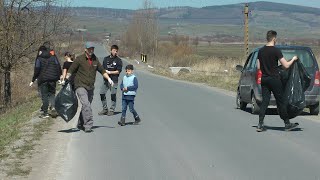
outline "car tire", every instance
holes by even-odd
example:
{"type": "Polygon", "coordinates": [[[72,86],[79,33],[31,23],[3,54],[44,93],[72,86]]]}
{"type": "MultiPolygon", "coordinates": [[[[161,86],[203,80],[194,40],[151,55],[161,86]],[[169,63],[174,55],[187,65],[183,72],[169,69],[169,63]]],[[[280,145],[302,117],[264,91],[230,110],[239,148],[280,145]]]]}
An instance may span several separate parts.
{"type": "Polygon", "coordinates": [[[253,93],[252,95],[252,114],[259,114],[260,110],[260,106],[257,101],[253,93]]]}
{"type": "Polygon", "coordinates": [[[313,115],[319,115],[319,101],[317,104],[313,105],[312,104],[309,108],[310,110],[310,114],[313,115]]]}
{"type": "Polygon", "coordinates": [[[241,101],[240,97],[240,93],[238,89],[236,99],[236,105],[237,109],[245,110],[247,106],[247,103],[246,103],[242,101],[241,101]]]}

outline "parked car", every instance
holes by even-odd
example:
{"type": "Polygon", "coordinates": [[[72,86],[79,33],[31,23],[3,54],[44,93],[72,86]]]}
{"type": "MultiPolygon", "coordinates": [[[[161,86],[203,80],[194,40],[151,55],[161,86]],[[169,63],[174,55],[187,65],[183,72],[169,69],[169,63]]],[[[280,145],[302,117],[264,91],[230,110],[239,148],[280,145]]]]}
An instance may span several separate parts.
{"type": "MultiPolygon", "coordinates": [[[[258,52],[261,47],[252,51],[252,53],[248,57],[246,61],[244,66],[238,65],[236,67],[237,71],[241,71],[241,76],[239,82],[237,91],[236,102],[237,108],[244,110],[247,106],[247,104],[252,104],[252,114],[258,114],[260,110],[260,105],[262,101],[261,86],[261,80],[262,74],[261,70],[257,70],[257,62],[258,52]]],[[[286,60],[290,60],[293,56],[297,55],[300,60],[311,77],[311,83],[309,87],[305,93],[306,105],[310,110],[310,114],[315,115],[319,114],[320,85],[320,77],[319,66],[314,55],[310,47],[296,46],[275,46],[281,50],[286,60]]],[[[272,94],[270,101],[270,105],[277,105],[274,97],[272,94]]]]}

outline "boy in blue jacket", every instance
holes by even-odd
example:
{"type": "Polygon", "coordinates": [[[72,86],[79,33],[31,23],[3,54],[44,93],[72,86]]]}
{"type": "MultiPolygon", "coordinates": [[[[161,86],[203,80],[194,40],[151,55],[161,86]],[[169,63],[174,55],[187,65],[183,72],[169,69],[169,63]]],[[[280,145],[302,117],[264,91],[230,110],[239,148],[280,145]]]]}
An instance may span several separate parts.
{"type": "Polygon", "coordinates": [[[138,82],[137,78],[133,73],[134,68],[133,65],[130,64],[125,67],[126,73],[126,74],[123,78],[123,80],[120,86],[120,88],[122,92],[122,115],[120,121],[117,123],[121,126],[125,126],[125,122],[127,107],[128,105],[130,111],[133,115],[135,120],[134,124],[136,125],[140,123],[142,121],[141,120],[134,108],[134,101],[138,87],[138,82]]]}

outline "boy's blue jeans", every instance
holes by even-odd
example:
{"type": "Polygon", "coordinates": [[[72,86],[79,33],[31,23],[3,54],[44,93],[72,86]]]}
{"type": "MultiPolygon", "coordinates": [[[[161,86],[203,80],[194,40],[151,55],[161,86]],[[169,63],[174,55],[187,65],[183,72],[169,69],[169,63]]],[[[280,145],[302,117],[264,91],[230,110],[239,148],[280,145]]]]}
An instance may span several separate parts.
{"type": "Polygon", "coordinates": [[[135,109],[134,108],[134,100],[130,100],[122,99],[122,117],[125,118],[126,116],[127,106],[129,106],[129,109],[132,114],[133,114],[134,118],[138,117],[138,115],[135,109]]]}

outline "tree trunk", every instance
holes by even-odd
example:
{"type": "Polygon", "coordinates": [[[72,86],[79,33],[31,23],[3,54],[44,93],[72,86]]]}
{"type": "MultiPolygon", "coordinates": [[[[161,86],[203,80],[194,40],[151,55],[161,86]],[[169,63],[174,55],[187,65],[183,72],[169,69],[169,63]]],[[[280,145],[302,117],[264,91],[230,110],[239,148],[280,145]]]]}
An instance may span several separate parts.
{"type": "Polygon", "coordinates": [[[0,110],[2,106],[3,107],[4,104],[3,99],[3,95],[2,90],[3,92],[2,86],[3,88],[2,84],[3,86],[2,82],[3,84],[3,74],[4,73],[0,72],[0,110]]]}
{"type": "Polygon", "coordinates": [[[9,106],[11,103],[11,73],[9,69],[6,69],[4,73],[5,78],[3,79],[5,79],[4,86],[4,96],[5,106],[9,106]]]}

